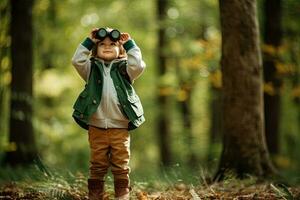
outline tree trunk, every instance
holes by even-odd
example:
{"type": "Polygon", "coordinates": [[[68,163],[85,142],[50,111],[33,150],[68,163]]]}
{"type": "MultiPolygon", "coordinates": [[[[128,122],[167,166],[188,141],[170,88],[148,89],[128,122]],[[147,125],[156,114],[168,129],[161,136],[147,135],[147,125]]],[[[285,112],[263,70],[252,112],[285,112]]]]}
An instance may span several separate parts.
{"type": "Polygon", "coordinates": [[[7,99],[8,95],[8,89],[9,91],[7,80],[6,82],[5,78],[9,73],[9,64],[7,60],[9,56],[9,42],[8,44],[9,36],[9,14],[10,16],[9,9],[9,1],[5,0],[0,8],[0,20],[1,18],[0,35],[5,38],[0,46],[0,108],[1,112],[0,125],[0,132],[3,136],[7,134],[8,124],[8,109],[7,107],[8,103],[7,99]]]}
{"type": "MultiPolygon", "coordinates": [[[[170,126],[169,128],[170,120],[169,118],[170,114],[170,109],[168,108],[169,100],[168,96],[159,91],[164,90],[163,86],[159,85],[158,108],[158,113],[159,111],[158,120],[158,129],[157,131],[160,144],[160,151],[161,161],[164,166],[169,166],[171,163],[171,158],[170,141],[169,136],[170,138],[170,126]]],[[[157,14],[159,26],[158,35],[158,47],[157,51],[158,55],[158,80],[165,75],[167,70],[166,61],[165,48],[166,50],[166,38],[165,27],[164,23],[166,19],[167,0],[157,0],[157,9],[158,13],[157,14]]]]}
{"type": "MultiPolygon", "coordinates": [[[[298,130],[300,130],[300,95],[298,91],[300,90],[300,64],[299,53],[299,49],[298,45],[300,41],[297,37],[293,37],[292,36],[294,44],[293,42],[291,49],[290,47],[291,60],[292,62],[295,66],[295,71],[292,77],[292,83],[293,93],[292,91],[293,102],[295,106],[295,108],[298,112],[297,113],[298,130]]],[[[295,147],[297,149],[298,149],[296,145],[295,147]]],[[[295,144],[295,141],[294,142],[295,144]]]]}
{"type": "Polygon", "coordinates": [[[221,135],[222,131],[221,126],[222,128],[221,121],[221,114],[220,116],[221,108],[221,100],[222,102],[221,95],[221,88],[216,88],[213,86],[211,86],[211,98],[210,102],[211,112],[211,125],[210,136],[210,140],[212,144],[216,143],[220,141],[219,139],[221,135]]]}
{"type": "MultiPolygon", "coordinates": [[[[270,153],[273,154],[277,154],[279,151],[279,143],[278,141],[279,137],[280,115],[280,89],[282,85],[282,80],[276,69],[276,62],[278,62],[278,56],[275,52],[273,54],[268,51],[264,51],[264,82],[274,87],[274,94],[266,92],[264,94],[264,102],[265,124],[265,128],[267,145],[270,153]]],[[[281,20],[282,16],[281,7],[281,0],[265,0],[264,11],[265,15],[264,34],[264,39],[265,45],[269,46],[276,50],[280,47],[282,39],[282,29],[281,20]]]]}
{"type": "Polygon", "coordinates": [[[11,71],[12,77],[11,87],[10,124],[10,130],[9,141],[14,150],[7,153],[5,157],[5,163],[13,166],[18,165],[23,165],[32,163],[36,157],[37,153],[36,145],[33,131],[32,120],[32,113],[33,101],[32,92],[33,70],[33,62],[32,36],[33,32],[32,13],[33,0],[15,0],[11,1],[11,12],[11,55],[12,67],[11,71]]]}
{"type": "Polygon", "coordinates": [[[193,145],[193,141],[192,124],[192,120],[191,99],[193,91],[191,90],[194,88],[185,88],[184,84],[180,87],[182,87],[182,90],[186,90],[187,96],[187,97],[184,101],[180,101],[180,105],[183,121],[184,130],[185,138],[185,145],[187,145],[187,151],[188,149],[187,156],[187,162],[189,167],[191,168],[196,167],[197,161],[197,157],[194,151],[193,145]]]}
{"type": "Polygon", "coordinates": [[[197,157],[194,150],[193,145],[193,140],[194,138],[192,128],[192,97],[194,89],[195,83],[194,78],[193,77],[195,72],[192,71],[188,73],[188,77],[184,78],[182,69],[181,68],[181,64],[180,59],[182,58],[176,57],[175,60],[175,64],[180,88],[180,92],[184,92],[184,98],[178,100],[180,111],[182,117],[184,133],[184,142],[187,147],[187,151],[186,156],[187,163],[190,168],[195,168],[197,165],[197,157]]]}
{"type": "Polygon", "coordinates": [[[222,109],[222,105],[221,107],[222,99],[222,89],[215,86],[211,83],[210,90],[210,102],[211,122],[210,129],[209,148],[207,158],[207,159],[209,163],[215,159],[216,145],[220,143],[223,134],[222,133],[222,123],[221,125],[222,119],[221,115],[222,109]]]}
{"type": "Polygon", "coordinates": [[[238,178],[243,178],[247,175],[262,176],[273,174],[274,170],[270,160],[264,137],[263,99],[262,82],[262,64],[260,55],[258,23],[256,13],[256,0],[219,0],[220,7],[222,38],[222,55],[221,62],[223,90],[223,132],[224,136],[223,143],[223,148],[218,171],[214,180],[221,180],[225,178],[228,172],[236,174],[238,178]]]}

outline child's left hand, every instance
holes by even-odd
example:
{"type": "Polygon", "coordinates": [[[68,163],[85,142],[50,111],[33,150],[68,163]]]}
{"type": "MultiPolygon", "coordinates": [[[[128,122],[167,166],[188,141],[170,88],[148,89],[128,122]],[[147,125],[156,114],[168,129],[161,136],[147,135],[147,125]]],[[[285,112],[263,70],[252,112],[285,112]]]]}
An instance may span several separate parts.
{"type": "Polygon", "coordinates": [[[130,35],[127,33],[121,33],[120,39],[120,43],[123,45],[124,44],[129,40],[131,39],[130,35]]]}

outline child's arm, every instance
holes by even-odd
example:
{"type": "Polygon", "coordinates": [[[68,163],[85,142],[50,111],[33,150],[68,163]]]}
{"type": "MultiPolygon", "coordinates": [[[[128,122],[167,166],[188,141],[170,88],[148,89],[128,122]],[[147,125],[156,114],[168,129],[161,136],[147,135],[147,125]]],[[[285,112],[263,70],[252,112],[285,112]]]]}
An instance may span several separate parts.
{"type": "Polygon", "coordinates": [[[125,49],[128,56],[128,65],[127,72],[132,82],[140,76],[144,70],[146,66],[143,60],[142,59],[142,55],[140,49],[131,38],[129,34],[127,33],[122,33],[121,36],[121,42],[123,45],[125,49]]]}
{"type": "Polygon", "coordinates": [[[81,77],[87,82],[87,81],[89,77],[91,67],[91,63],[89,58],[90,52],[92,49],[96,41],[93,36],[93,31],[94,33],[95,29],[93,29],[90,34],[90,36],[85,39],[77,48],[72,58],[72,63],[81,77]]]}

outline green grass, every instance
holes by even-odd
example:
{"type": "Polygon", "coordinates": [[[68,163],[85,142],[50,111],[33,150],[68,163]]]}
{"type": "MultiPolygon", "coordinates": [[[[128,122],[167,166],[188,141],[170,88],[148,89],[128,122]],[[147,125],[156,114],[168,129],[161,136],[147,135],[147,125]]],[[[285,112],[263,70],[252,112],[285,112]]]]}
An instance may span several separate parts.
{"type": "MultiPolygon", "coordinates": [[[[70,192],[71,191],[79,191],[86,192],[87,185],[86,181],[88,177],[88,172],[73,171],[57,168],[51,168],[40,163],[36,163],[36,164],[26,168],[19,167],[19,168],[2,167],[0,171],[0,187],[9,184],[16,184],[20,187],[43,192],[55,196],[70,192]]],[[[131,174],[131,183],[137,190],[146,190],[151,191],[159,189],[160,190],[164,190],[177,183],[183,183],[189,185],[197,185],[202,184],[204,175],[204,171],[185,169],[178,164],[171,167],[165,168],[158,171],[150,171],[152,170],[144,171],[143,170],[137,171],[133,171],[131,174]]],[[[113,185],[113,178],[111,173],[109,173],[106,180],[108,190],[112,191],[113,185]]]]}
{"type": "MultiPolygon", "coordinates": [[[[88,167],[76,165],[73,162],[68,165],[52,166],[44,163],[41,159],[33,165],[25,168],[21,167],[17,168],[1,167],[0,172],[0,198],[5,190],[11,195],[22,195],[28,198],[35,199],[87,199],[87,189],[88,167]],[[33,197],[25,195],[36,195],[33,197]]],[[[197,166],[188,169],[187,165],[175,164],[169,167],[155,166],[157,167],[147,166],[134,168],[130,174],[131,180],[131,184],[133,188],[133,196],[138,194],[140,190],[149,193],[154,193],[158,191],[164,194],[176,190],[183,188],[198,188],[198,191],[211,188],[211,179],[215,172],[218,162],[217,160],[212,160],[209,165],[197,166]]],[[[283,176],[282,180],[270,180],[270,182],[283,183],[286,185],[300,185],[300,177],[297,173],[298,171],[284,169],[285,171],[280,172],[283,176]]],[[[236,179],[234,176],[228,178],[222,183],[222,187],[236,187],[239,185],[250,186],[256,183],[256,179],[252,177],[242,181],[236,179]]],[[[106,190],[112,197],[113,193],[113,177],[110,172],[106,179],[106,190]]],[[[277,192],[285,189],[279,188],[277,192]]],[[[274,190],[279,187],[275,185],[274,190]]]]}
{"type": "MultiPolygon", "coordinates": [[[[17,198],[42,199],[55,199],[59,200],[78,199],[87,199],[87,181],[88,176],[87,172],[74,172],[64,169],[52,168],[36,163],[36,164],[26,168],[11,168],[9,167],[1,168],[0,173],[0,196],[9,195],[17,198]]],[[[164,168],[159,171],[135,171],[131,173],[131,184],[133,187],[132,199],[136,199],[140,191],[145,192],[149,194],[159,192],[163,195],[176,195],[181,194],[182,191],[188,191],[193,187],[200,195],[202,191],[211,191],[213,189],[218,192],[222,191],[222,188],[233,190],[239,187],[246,188],[250,188],[257,184],[257,179],[253,177],[243,180],[238,180],[233,176],[226,179],[219,185],[215,185],[215,183],[207,182],[207,177],[212,177],[212,172],[208,171],[203,168],[191,170],[183,167],[178,164],[167,168],[164,168]]],[[[268,190],[279,195],[288,195],[286,186],[275,180],[270,183],[274,185],[268,190]]],[[[113,194],[113,179],[111,173],[109,173],[106,179],[106,190],[112,198],[113,194]]],[[[290,173],[286,178],[293,177],[290,173]]],[[[295,178],[296,174],[292,174],[295,178]]]]}

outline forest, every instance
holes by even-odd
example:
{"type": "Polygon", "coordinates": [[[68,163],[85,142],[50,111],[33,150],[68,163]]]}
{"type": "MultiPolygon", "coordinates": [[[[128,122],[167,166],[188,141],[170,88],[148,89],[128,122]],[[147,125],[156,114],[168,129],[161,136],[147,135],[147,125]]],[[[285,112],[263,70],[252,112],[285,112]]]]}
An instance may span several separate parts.
{"type": "MultiPolygon", "coordinates": [[[[142,103],[145,121],[141,126],[130,132],[130,199],[146,200],[259,199],[276,199],[295,200],[300,199],[300,92],[300,0],[109,0],[0,0],[0,195],[0,199],[77,199],[90,199],[88,188],[90,158],[89,133],[77,125],[72,116],[74,103],[87,85],[72,65],[72,58],[78,46],[83,44],[93,28],[110,27],[129,34],[141,51],[146,66],[141,76],[132,84],[142,103]]],[[[114,174],[110,170],[106,176],[104,200],[114,197],[114,174]]]]}

